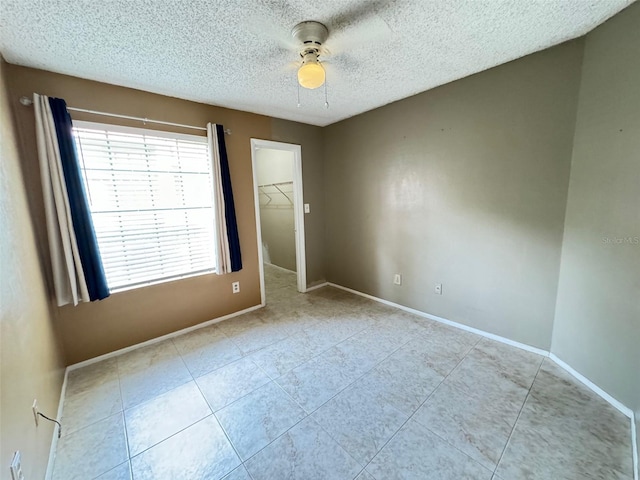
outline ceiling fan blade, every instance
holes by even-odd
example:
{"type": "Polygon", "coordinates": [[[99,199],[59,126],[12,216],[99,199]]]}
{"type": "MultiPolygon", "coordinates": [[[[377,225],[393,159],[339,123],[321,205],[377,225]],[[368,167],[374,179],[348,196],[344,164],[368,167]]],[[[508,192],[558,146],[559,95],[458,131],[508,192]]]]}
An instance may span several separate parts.
{"type": "Polygon", "coordinates": [[[300,67],[301,63],[300,61],[291,61],[286,64],[284,68],[285,71],[290,72],[296,71],[300,67]]]}
{"type": "Polygon", "coordinates": [[[331,83],[339,74],[344,68],[336,62],[328,61],[324,61],[326,62],[322,62],[323,67],[326,73],[326,82],[331,83]]]}
{"type": "Polygon", "coordinates": [[[326,45],[328,52],[332,55],[339,55],[345,52],[352,52],[357,50],[362,47],[383,42],[389,42],[393,37],[393,32],[385,21],[381,17],[373,16],[355,23],[351,23],[349,27],[342,30],[332,31],[326,45]]]}
{"type": "Polygon", "coordinates": [[[362,64],[361,60],[358,56],[350,54],[349,52],[344,52],[340,54],[333,56],[328,60],[321,61],[323,65],[330,65],[332,69],[351,69],[358,68],[362,64]]]}
{"type": "Polygon", "coordinates": [[[268,18],[261,14],[255,13],[247,16],[246,22],[248,33],[254,36],[261,47],[265,47],[270,45],[274,45],[281,49],[289,51],[297,51],[300,47],[291,35],[290,28],[282,25],[275,19],[268,18]]]}
{"type": "Polygon", "coordinates": [[[346,29],[353,25],[363,22],[373,17],[377,17],[384,11],[392,9],[398,2],[395,0],[388,1],[378,0],[365,0],[355,4],[347,9],[340,12],[325,20],[324,22],[332,35],[338,32],[346,29]]]}
{"type": "Polygon", "coordinates": [[[292,29],[294,25],[301,21],[306,20],[307,8],[299,5],[293,5],[285,0],[257,0],[253,9],[245,15],[245,20],[248,30],[260,41],[262,46],[268,43],[277,45],[281,48],[290,51],[299,52],[301,45],[292,37],[292,29]]]}
{"type": "Polygon", "coordinates": [[[291,3],[285,0],[256,0],[255,3],[258,9],[268,12],[272,16],[288,19],[289,18],[297,18],[300,14],[304,13],[304,9],[301,9],[296,6],[291,5],[291,3]]]}

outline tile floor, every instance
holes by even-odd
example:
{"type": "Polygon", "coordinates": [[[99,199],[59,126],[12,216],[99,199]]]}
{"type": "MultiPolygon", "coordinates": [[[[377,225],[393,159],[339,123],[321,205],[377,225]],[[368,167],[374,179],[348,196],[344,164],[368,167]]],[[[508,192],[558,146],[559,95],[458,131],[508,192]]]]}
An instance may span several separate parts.
{"type": "Polygon", "coordinates": [[[294,275],[272,267],[267,268],[267,308],[70,372],[63,411],[63,435],[58,444],[53,473],[54,479],[144,480],[148,479],[303,480],[477,479],[488,480],[633,479],[629,420],[547,359],[328,287],[306,294],[296,293],[294,275]]]}

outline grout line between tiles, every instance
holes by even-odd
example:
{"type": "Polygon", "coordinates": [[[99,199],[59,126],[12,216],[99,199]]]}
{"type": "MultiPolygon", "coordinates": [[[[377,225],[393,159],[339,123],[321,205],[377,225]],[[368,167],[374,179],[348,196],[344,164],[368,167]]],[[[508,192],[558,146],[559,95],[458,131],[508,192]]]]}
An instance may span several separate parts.
{"type": "MultiPolygon", "coordinates": [[[[125,441],[127,456],[127,460],[130,464],[131,458],[129,443],[129,437],[127,429],[126,420],[124,413],[124,400],[122,390],[122,386],[120,370],[120,363],[118,357],[116,357],[116,372],[118,379],[118,385],[120,396],[120,400],[121,408],[120,413],[122,417],[125,441]]],[[[132,473],[132,466],[130,465],[131,475],[132,473]]]]}
{"type": "MultiPolygon", "coordinates": [[[[369,368],[345,386],[340,389],[332,396],[316,408],[307,412],[277,381],[297,368],[308,363],[312,360],[320,357],[328,351],[346,342],[356,336],[369,329],[375,328],[377,324],[375,322],[365,326],[343,339],[322,350],[291,368],[281,375],[275,376],[270,375],[258,364],[251,357],[254,353],[265,350],[306,331],[311,330],[315,323],[295,331],[285,328],[286,336],[274,342],[247,353],[246,354],[232,338],[224,332],[220,332],[235,345],[241,350],[241,357],[226,363],[206,373],[206,375],[229,365],[242,359],[247,359],[254,365],[295,403],[301,407],[305,414],[301,419],[250,457],[243,461],[237,450],[207,399],[204,395],[196,379],[186,363],[185,358],[178,349],[174,338],[170,338],[173,345],[190,375],[191,379],[196,385],[200,393],[203,397],[217,423],[222,430],[227,440],[241,463],[226,475],[241,467],[245,469],[250,478],[254,478],[246,467],[246,463],[256,455],[261,452],[294,428],[308,417],[313,421],[351,458],[360,466],[362,464],[351,456],[347,450],[318,422],[312,416],[320,409],[355,384],[382,363],[412,341],[418,336],[424,336],[428,331],[418,331],[412,334],[412,338],[408,340],[389,352],[388,354],[377,361],[369,368]]],[[[438,384],[420,404],[407,419],[376,452],[360,471],[356,475],[354,479],[365,472],[375,478],[367,469],[378,455],[416,415],[419,409],[422,408],[442,385],[478,345],[483,339],[482,335],[469,347],[460,360],[443,378],[438,384]]],[[[492,473],[497,478],[497,470],[513,437],[515,430],[527,401],[532,392],[533,386],[542,366],[543,360],[541,360],[535,375],[525,397],[498,461],[492,473]]],[[[117,364],[118,383],[122,408],[119,412],[123,419],[126,446],[127,448],[127,460],[129,464],[129,469],[132,475],[132,466],[126,422],[124,415],[125,410],[122,389],[122,381],[120,371],[120,363],[118,359],[117,364]]],[[[489,471],[492,471],[466,453],[460,450],[438,434],[425,425],[420,424],[457,451],[465,455],[489,471]]],[[[137,456],[205,419],[210,415],[207,415],[190,425],[171,435],[145,450],[137,454],[137,456]]],[[[384,315],[378,316],[374,313],[366,313],[366,317],[373,320],[384,320],[384,315]]],[[[225,408],[232,404],[245,397],[258,389],[254,388],[248,393],[221,408],[225,408]]],[[[271,317],[275,312],[270,312],[267,318],[271,318],[277,325],[279,317],[271,317]]],[[[295,310],[300,310],[307,307],[301,306],[295,310]]],[[[158,396],[157,395],[145,401],[149,401],[158,396]]],[[[388,406],[389,404],[385,402],[381,402],[388,406]]],[[[175,387],[173,388],[179,388],[182,384],[175,387]]],[[[354,308],[360,308],[360,306],[354,306],[354,308]]],[[[319,322],[327,322],[326,319],[319,322]]],[[[289,324],[285,322],[285,327],[289,324]]]]}
{"type": "Polygon", "coordinates": [[[137,453],[133,456],[129,458],[129,462],[134,458],[139,456],[169,439],[173,437],[204,420],[213,415],[213,411],[203,417],[179,430],[170,435],[154,444],[137,453]]]}
{"type": "MultiPolygon", "coordinates": [[[[135,457],[141,454],[167,440],[181,432],[191,427],[209,417],[212,416],[215,418],[216,422],[224,434],[231,447],[235,453],[237,455],[241,465],[243,464],[242,459],[238,453],[235,446],[231,441],[226,431],[220,422],[209,402],[204,394],[200,388],[196,377],[194,377],[181,354],[172,337],[171,342],[178,353],[180,359],[191,376],[191,381],[183,383],[170,390],[147,400],[148,401],[152,400],[157,397],[164,394],[176,389],[190,382],[193,382],[200,393],[200,394],[209,408],[210,414],[205,416],[198,420],[163,439],[157,443],[136,454],[135,457]]],[[[218,368],[222,368],[240,359],[238,359],[233,361],[226,364],[218,368]]],[[[207,373],[210,373],[219,369],[215,369],[207,373]]],[[[133,457],[129,456],[129,462],[133,457]]],[[[144,402],[137,404],[141,406],[144,402]]],[[[124,418],[124,408],[122,412],[124,418]]],[[[127,449],[129,443],[127,439],[127,449]]],[[[125,432],[126,430],[126,421],[125,423],[125,432]]],[[[244,354],[241,358],[245,358],[244,354]]],[[[133,405],[135,406],[129,408],[133,408],[137,405],[133,405]]],[[[225,336],[224,332],[222,332],[225,336]]]]}
{"type": "MultiPolygon", "coordinates": [[[[247,354],[243,354],[241,358],[245,358],[252,362],[259,369],[282,391],[296,404],[299,405],[302,410],[306,415],[280,435],[267,444],[257,452],[245,460],[243,460],[225,429],[219,420],[214,410],[207,400],[201,389],[196,379],[188,368],[180,352],[175,345],[175,344],[172,338],[171,340],[177,352],[191,376],[198,389],[205,400],[215,419],[225,435],[226,438],[243,465],[253,457],[273,443],[283,435],[284,435],[305,419],[310,416],[316,411],[366,375],[378,365],[403,347],[413,339],[408,340],[397,347],[367,370],[331,397],[325,402],[310,412],[308,414],[306,409],[295,400],[276,380],[284,375],[274,378],[270,375],[250,358],[251,354],[263,349],[268,348],[274,344],[268,345],[260,349],[247,354]]],[[[329,347],[319,352],[319,353],[286,372],[285,374],[321,355],[325,353],[329,350],[343,343],[362,332],[372,327],[372,325],[366,325],[349,336],[329,347]]],[[[209,415],[207,416],[173,434],[159,442],[140,452],[134,456],[137,456],[183,431],[208,417],[209,415]]],[[[313,417],[312,420],[318,424],[321,429],[327,433],[346,454],[356,462],[356,464],[361,465],[358,461],[349,454],[331,434],[324,429],[313,417]]],[[[257,390],[258,389],[253,389],[253,390],[226,405],[220,409],[218,411],[229,406],[257,390]]],[[[133,457],[131,457],[128,442],[128,438],[126,428],[126,421],[125,424],[125,433],[127,440],[128,459],[130,462],[133,457]]],[[[207,373],[215,371],[239,360],[237,359],[207,373]]],[[[147,400],[148,401],[152,400],[157,397],[157,396],[147,400]]],[[[122,412],[124,421],[124,406],[122,412]]],[[[284,339],[289,338],[293,335],[290,335],[284,339]]],[[[230,340],[234,340],[227,336],[230,340]]],[[[181,384],[175,388],[182,386],[181,384]]],[[[222,332],[225,336],[227,335],[223,332],[222,332]]]]}
{"type": "Polygon", "coordinates": [[[530,386],[526,395],[523,403],[519,411],[508,438],[506,443],[493,471],[493,475],[497,475],[497,470],[502,460],[510,442],[519,420],[522,412],[530,395],[534,385],[543,363],[545,359],[542,359],[539,365],[535,375],[533,381],[530,386]]]}
{"type": "MultiPolygon", "coordinates": [[[[312,415],[339,395],[355,384],[357,382],[368,374],[379,365],[411,341],[411,339],[398,347],[385,357],[346,386],[340,390],[334,395],[316,408],[308,414],[333,441],[359,465],[362,465],[358,460],[354,458],[328,430],[324,428],[322,424],[314,419],[312,415]]],[[[363,467],[354,479],[360,474],[365,467],[363,467]]],[[[362,387],[366,390],[369,391],[366,387],[362,387]]],[[[391,408],[396,409],[392,405],[391,408]]]]}
{"type": "MultiPolygon", "coordinates": [[[[212,407],[209,403],[206,397],[202,391],[198,383],[194,378],[194,382],[200,393],[209,407],[211,414],[222,431],[229,444],[232,448],[240,461],[240,465],[244,466],[244,463],[236,448],[224,427],[220,422],[214,411],[212,407]]],[[[203,417],[200,421],[205,419],[203,417]]]]}
{"type": "MultiPolygon", "coordinates": [[[[378,450],[371,460],[365,465],[364,470],[368,467],[383,449],[392,441],[408,422],[412,420],[417,412],[431,397],[435,392],[458,367],[467,357],[472,350],[476,347],[480,340],[479,338],[467,351],[463,357],[460,360],[438,384],[425,399],[396,431],[378,450]]],[[[478,464],[485,468],[485,467],[465,453],[455,447],[434,432],[433,433],[459,452],[462,453],[478,464]]],[[[373,476],[369,471],[366,472],[373,476]]]]}
{"type": "Polygon", "coordinates": [[[84,424],[81,426],[62,435],[62,439],[63,438],[69,435],[73,435],[80,431],[84,429],[92,426],[98,423],[118,414],[123,414],[124,410],[122,408],[117,411],[102,417],[96,418],[98,419],[93,420],[89,423],[84,424]]]}
{"type": "Polygon", "coordinates": [[[116,469],[126,463],[128,464],[130,473],[131,473],[131,471],[130,462],[129,457],[126,461],[119,464],[107,470],[92,478],[92,480],[100,479],[99,478],[99,477],[108,473],[116,469]]]}
{"type": "MultiPolygon", "coordinates": [[[[290,427],[282,433],[270,441],[257,451],[245,460],[238,454],[238,458],[239,457],[243,465],[244,465],[250,460],[272,444],[273,443],[290,431],[294,428],[300,423],[309,417],[310,415],[305,413],[307,412],[303,410],[306,415],[296,422],[290,427]]],[[[228,436],[229,442],[233,445],[233,444],[228,436]]],[[[224,431],[224,427],[218,422],[221,426],[224,431]]],[[[234,448],[235,451],[235,445],[234,448]]]]}
{"type": "Polygon", "coordinates": [[[566,371],[572,375],[588,388],[604,399],[609,403],[628,417],[631,418],[632,414],[632,410],[623,404],[559,358],[554,352],[548,351],[504,337],[473,327],[409,307],[347,287],[330,282],[326,286],[345,291],[364,298],[410,313],[419,317],[430,319],[439,323],[451,326],[455,328],[473,333],[489,339],[549,358],[566,371]]]}
{"type": "MultiPolygon", "coordinates": [[[[241,460],[243,465],[253,480],[253,477],[245,464],[250,460],[293,429],[299,424],[308,418],[312,421],[334,441],[341,450],[342,450],[359,466],[361,465],[349,452],[344,449],[340,443],[336,440],[323,428],[321,424],[314,419],[311,414],[307,414],[304,409],[302,409],[306,415],[281,434],[272,440],[259,450],[245,460],[241,460]]],[[[298,404],[285,390],[276,383],[277,386],[281,388],[284,393],[291,398],[294,403],[298,404]]],[[[362,468],[354,478],[355,478],[365,469],[362,468]]]]}
{"type": "MultiPolygon", "coordinates": [[[[130,463],[132,459],[188,428],[203,420],[208,416],[206,416],[156,443],[132,456],[129,441],[129,436],[126,419],[125,411],[139,406],[149,402],[159,397],[185,385],[193,381],[198,388],[199,388],[192,374],[181,355],[172,338],[170,338],[170,343],[176,351],[177,355],[192,379],[174,386],[170,389],[129,407],[125,408],[120,375],[120,356],[116,357],[118,360],[117,364],[118,370],[118,379],[120,388],[122,407],[121,414],[122,414],[125,433],[125,438],[127,446],[128,459],[130,463]]],[[[133,475],[133,468],[131,464],[131,471],[133,475]]]]}
{"type": "MultiPolygon", "coordinates": [[[[208,415],[191,424],[167,437],[161,441],[132,456],[129,443],[129,436],[126,423],[124,398],[122,388],[121,360],[122,354],[116,356],[116,372],[118,379],[118,386],[121,404],[121,408],[117,413],[121,415],[123,422],[125,440],[127,452],[127,460],[130,470],[132,469],[132,458],[139,455],[174,436],[208,417],[208,415]]],[[[130,407],[128,408],[133,408],[183,385],[191,381],[195,383],[208,406],[221,429],[240,460],[242,465],[245,463],[237,452],[235,445],[231,441],[227,433],[220,423],[211,406],[202,392],[196,378],[188,367],[182,354],[177,347],[173,338],[168,338],[170,341],[185,368],[189,372],[190,380],[180,384],[169,390],[130,407]]],[[[399,350],[405,345],[413,339],[409,339],[392,350],[360,375],[353,380],[325,402],[309,413],[305,409],[300,406],[305,413],[304,417],[286,431],[264,447],[265,448],[297,425],[301,421],[310,416],[317,410],[348,388],[372,370],[379,364],[399,350]]],[[[265,371],[254,361],[249,358],[253,353],[270,347],[305,330],[307,330],[303,328],[287,335],[287,336],[277,341],[252,352],[246,353],[241,350],[242,358],[247,358],[258,368],[279,388],[295,403],[300,404],[288,394],[276,380],[283,375],[274,378],[265,371]]],[[[339,341],[328,347],[323,349],[313,356],[289,370],[285,374],[294,369],[315,358],[319,357],[329,350],[347,341],[353,337],[376,326],[365,321],[365,325],[357,329],[351,334],[339,341]]],[[[366,320],[377,320],[376,315],[367,313],[366,320]]],[[[232,338],[224,332],[220,332],[235,345],[240,348],[232,338]]],[[[221,368],[241,359],[237,359],[224,364],[211,372],[221,368]]],[[[335,439],[319,424],[317,425],[324,431],[335,441],[335,439]]],[[[336,441],[337,444],[344,450],[340,444],[336,441]]],[[[322,322],[322,320],[309,326],[322,322]]],[[[359,466],[361,464],[354,459],[359,466]]],[[[102,471],[101,475],[107,473],[102,471]]],[[[349,453],[344,451],[352,458],[349,453]]],[[[311,419],[316,423],[315,419],[311,419]]]]}
{"type": "Polygon", "coordinates": [[[214,414],[212,412],[184,427],[163,439],[152,445],[142,450],[134,455],[129,457],[129,460],[139,456],[147,451],[169,439],[178,434],[204,420],[214,414]]]}
{"type": "MultiPolygon", "coordinates": [[[[196,384],[205,398],[205,400],[214,414],[232,405],[259,389],[270,383],[275,383],[275,380],[271,379],[267,373],[258,365],[250,359],[244,357],[235,361],[246,359],[252,362],[269,380],[263,384],[242,395],[230,402],[219,408],[214,410],[214,409],[209,403],[201,389],[196,378],[195,381],[196,384]]],[[[219,369],[209,372],[212,373],[219,369]]],[[[220,368],[225,368],[224,366],[220,368]]],[[[202,378],[201,376],[197,378],[202,378]]],[[[227,364],[227,366],[231,364],[227,364]]]]}
{"type": "MultiPolygon", "coordinates": [[[[372,325],[368,325],[330,347],[324,350],[313,357],[293,368],[284,374],[274,379],[267,372],[267,376],[298,405],[300,406],[307,415],[269,443],[253,455],[245,460],[243,464],[261,451],[265,449],[283,435],[284,435],[306,418],[311,417],[314,413],[332,400],[347,389],[369,373],[379,365],[405,346],[416,338],[411,338],[397,347],[370,368],[363,373],[337,392],[335,394],[313,410],[309,412],[286,391],[276,380],[293,370],[318,357],[327,351],[350,339],[356,335],[372,327],[372,325]]],[[[460,360],[420,405],[419,408],[426,402],[440,385],[457,367],[478,344],[482,338],[480,337],[470,346],[460,360]]],[[[362,465],[345,450],[339,442],[319,423],[312,417],[312,420],[318,424],[323,431],[343,450],[359,465],[362,465]]],[[[401,429],[415,414],[417,408],[390,438],[378,451],[372,460],[401,429]]],[[[361,474],[371,462],[370,460],[356,476],[361,474]]],[[[366,314],[370,319],[375,320],[370,314],[366,314]]],[[[423,332],[415,334],[421,337],[423,332]]]]}
{"type": "MultiPolygon", "coordinates": [[[[308,413],[306,409],[298,402],[274,379],[267,374],[273,383],[281,390],[297,405],[304,411],[305,416],[267,444],[251,456],[244,461],[239,455],[239,457],[243,463],[243,465],[256,455],[297,426],[302,421],[309,417],[337,444],[339,448],[343,450],[346,454],[355,461],[358,466],[362,464],[354,458],[349,452],[345,450],[339,442],[318,422],[312,417],[314,413],[352,385],[366,375],[377,366],[412,340],[409,340],[402,344],[392,351],[385,357],[363,373],[335,394],[313,410],[308,413]]],[[[369,327],[365,327],[365,328],[357,332],[325,350],[314,357],[312,359],[333,348],[351,338],[369,327]]],[[[301,363],[298,367],[311,360],[310,358],[308,361],[301,363]]],[[[229,437],[227,437],[232,445],[233,445],[229,437]]],[[[361,469],[358,475],[363,471],[361,469]]],[[[229,404],[235,403],[237,400],[229,404]]]]}

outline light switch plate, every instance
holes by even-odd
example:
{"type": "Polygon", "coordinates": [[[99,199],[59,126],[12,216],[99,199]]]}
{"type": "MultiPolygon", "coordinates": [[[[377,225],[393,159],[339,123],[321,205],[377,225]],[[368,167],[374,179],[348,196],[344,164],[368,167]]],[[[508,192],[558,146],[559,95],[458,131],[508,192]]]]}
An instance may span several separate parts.
{"type": "Polygon", "coordinates": [[[21,456],[20,451],[16,451],[14,455],[13,459],[11,463],[10,469],[12,477],[12,480],[26,480],[22,472],[21,465],[21,456]]]}
{"type": "Polygon", "coordinates": [[[310,213],[310,204],[306,203],[305,205],[304,203],[304,213],[310,213]]]}

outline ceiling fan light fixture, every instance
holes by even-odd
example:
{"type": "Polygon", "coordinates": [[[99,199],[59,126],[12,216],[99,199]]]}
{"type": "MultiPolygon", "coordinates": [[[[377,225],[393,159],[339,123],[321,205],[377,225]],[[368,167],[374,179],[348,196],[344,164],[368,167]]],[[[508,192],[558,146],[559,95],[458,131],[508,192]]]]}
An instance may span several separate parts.
{"type": "Polygon", "coordinates": [[[298,71],[297,75],[300,86],[309,89],[317,89],[325,83],[326,76],[325,71],[321,63],[318,59],[318,53],[315,51],[308,51],[303,56],[303,62],[298,71]]]}

